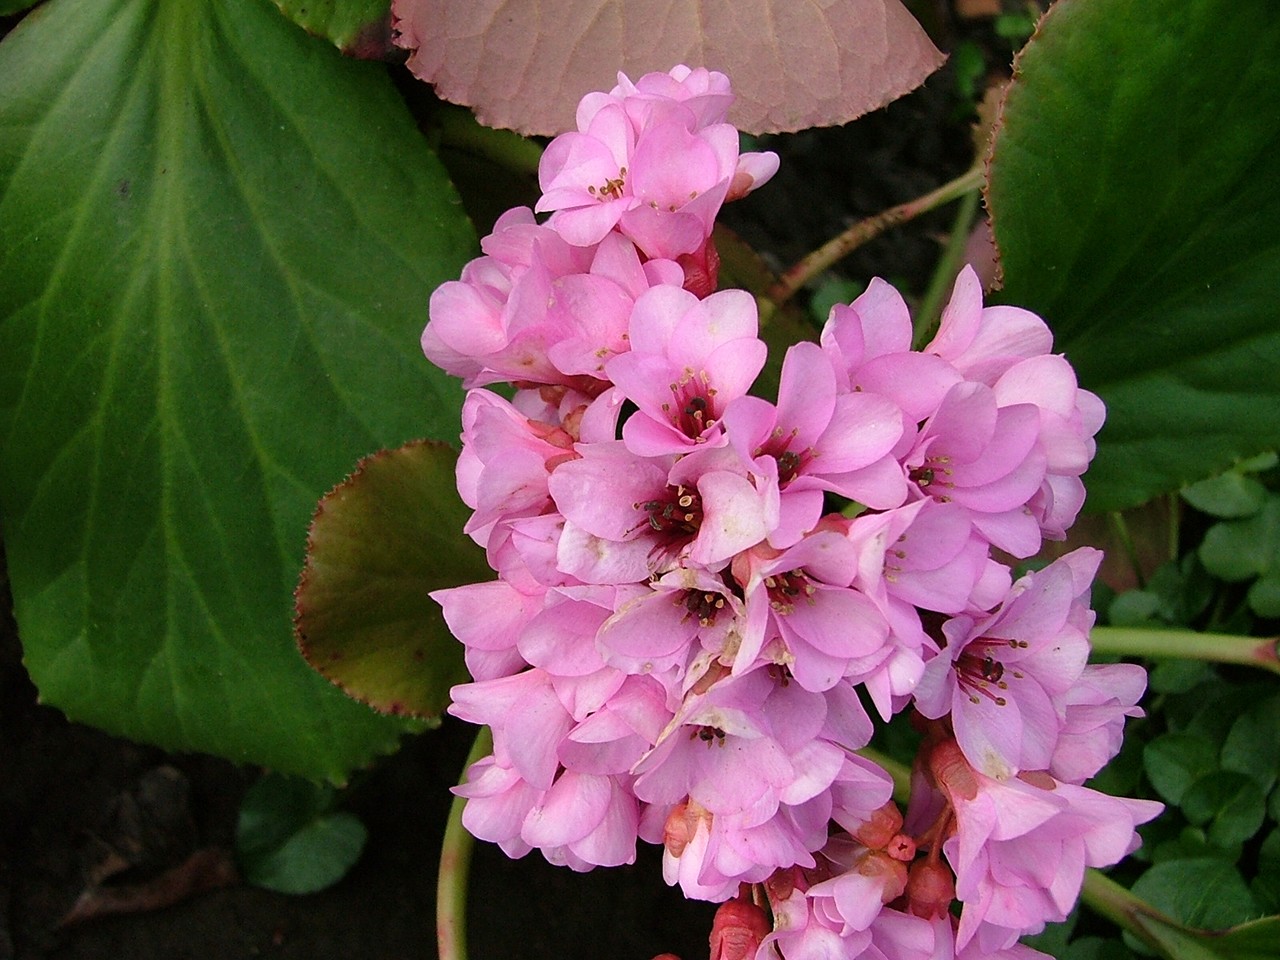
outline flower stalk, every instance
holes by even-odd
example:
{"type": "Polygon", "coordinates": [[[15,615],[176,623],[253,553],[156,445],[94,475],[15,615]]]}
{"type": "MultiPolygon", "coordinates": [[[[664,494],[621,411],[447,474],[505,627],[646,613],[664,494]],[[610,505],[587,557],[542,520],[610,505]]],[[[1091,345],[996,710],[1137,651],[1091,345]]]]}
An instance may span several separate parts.
{"type": "Polygon", "coordinates": [[[789,268],[766,293],[766,297],[776,306],[780,306],[792,297],[800,288],[851,252],[890,228],[909,221],[921,215],[979,189],[984,175],[983,167],[979,163],[957,178],[922,196],[890,208],[858,222],[789,268]]]}
{"type": "Polygon", "coordinates": [[[1261,638],[1187,630],[1142,628],[1098,627],[1091,632],[1092,647],[1096,652],[1122,656],[1202,660],[1210,662],[1250,666],[1280,674],[1280,655],[1277,638],[1261,638]]]}
{"type": "MultiPolygon", "coordinates": [[[[437,935],[439,960],[467,960],[466,934],[466,910],[468,878],[474,839],[462,823],[462,816],[467,800],[458,795],[453,800],[447,822],[439,863],[437,890],[437,935]]],[[[464,766],[464,782],[466,770],[492,750],[492,735],[488,726],[480,728],[464,766]]]]}

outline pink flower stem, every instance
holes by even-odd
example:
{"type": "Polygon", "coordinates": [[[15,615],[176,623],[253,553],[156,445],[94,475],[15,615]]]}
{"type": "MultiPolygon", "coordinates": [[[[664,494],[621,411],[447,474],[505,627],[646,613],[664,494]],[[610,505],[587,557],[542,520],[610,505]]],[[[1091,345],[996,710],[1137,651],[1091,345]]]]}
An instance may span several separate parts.
{"type": "Polygon", "coordinates": [[[858,222],[788,269],[766,293],[766,297],[776,306],[782,305],[803,286],[855,249],[879,235],[889,228],[909,221],[918,216],[978,189],[982,185],[984,174],[983,164],[978,164],[957,178],[927,194],[891,208],[858,222]]]}
{"type": "Polygon", "coordinates": [[[1261,638],[1193,631],[1138,628],[1098,627],[1091,632],[1092,647],[1096,652],[1125,656],[1139,656],[1157,658],[1190,659],[1251,666],[1280,674],[1280,652],[1277,638],[1261,638]]]}
{"type": "MultiPolygon", "coordinates": [[[[466,908],[468,876],[474,839],[462,825],[462,815],[466,800],[462,797],[455,797],[451,806],[441,850],[437,887],[437,939],[439,960],[466,960],[466,908]]],[[[488,726],[480,728],[464,767],[464,771],[492,751],[492,735],[488,726]]]]}

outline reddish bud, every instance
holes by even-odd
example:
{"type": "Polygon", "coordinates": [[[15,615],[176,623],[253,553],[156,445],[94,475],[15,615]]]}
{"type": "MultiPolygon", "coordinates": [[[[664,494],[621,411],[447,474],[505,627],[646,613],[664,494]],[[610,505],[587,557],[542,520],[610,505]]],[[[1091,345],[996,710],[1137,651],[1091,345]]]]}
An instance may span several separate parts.
{"type": "Polygon", "coordinates": [[[701,249],[692,253],[679,255],[676,262],[684,269],[684,289],[702,300],[717,290],[720,257],[712,239],[708,238],[701,249]]]}
{"type": "Polygon", "coordinates": [[[950,868],[935,860],[925,859],[912,864],[906,886],[906,895],[909,913],[927,920],[936,919],[946,915],[955,896],[954,879],[950,868]]]}
{"type": "Polygon", "coordinates": [[[934,779],[953,801],[957,798],[968,800],[976,798],[978,791],[978,783],[975,773],[954,739],[937,743],[929,750],[928,769],[934,779]]]}
{"type": "Polygon", "coordinates": [[[741,900],[730,900],[721,905],[716,913],[710,937],[710,960],[746,960],[753,957],[760,943],[770,932],[770,924],[762,909],[751,902],[741,900]]]}
{"type": "Polygon", "coordinates": [[[897,834],[885,845],[885,852],[893,859],[909,864],[915,857],[917,848],[914,839],[904,834],[897,834]]]}
{"type": "Polygon", "coordinates": [[[897,804],[890,800],[872,814],[870,819],[861,825],[852,835],[863,845],[872,849],[883,849],[902,830],[903,818],[897,804]]]}

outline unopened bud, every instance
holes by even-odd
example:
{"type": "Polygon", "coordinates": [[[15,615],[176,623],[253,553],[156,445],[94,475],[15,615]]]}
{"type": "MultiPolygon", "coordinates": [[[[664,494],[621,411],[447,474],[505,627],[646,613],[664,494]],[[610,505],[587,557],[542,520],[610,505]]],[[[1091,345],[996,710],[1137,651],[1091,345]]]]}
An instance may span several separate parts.
{"type": "Polygon", "coordinates": [[[953,802],[957,798],[968,800],[976,798],[978,791],[978,782],[975,773],[955,740],[951,739],[934,744],[929,750],[928,761],[928,769],[934,780],[943,790],[953,802]]]}
{"type": "Polygon", "coordinates": [[[760,943],[770,932],[770,924],[762,909],[749,901],[735,899],[723,903],[716,912],[710,937],[710,960],[747,960],[755,955],[760,943]]]}
{"type": "Polygon", "coordinates": [[[903,824],[903,817],[896,803],[890,800],[872,814],[870,818],[853,833],[854,838],[863,845],[871,849],[883,849],[901,831],[903,824]]]}
{"type": "Polygon", "coordinates": [[[954,878],[950,869],[939,861],[926,859],[918,861],[911,867],[906,887],[906,895],[909,913],[927,920],[937,919],[946,915],[955,896],[954,878]]]}

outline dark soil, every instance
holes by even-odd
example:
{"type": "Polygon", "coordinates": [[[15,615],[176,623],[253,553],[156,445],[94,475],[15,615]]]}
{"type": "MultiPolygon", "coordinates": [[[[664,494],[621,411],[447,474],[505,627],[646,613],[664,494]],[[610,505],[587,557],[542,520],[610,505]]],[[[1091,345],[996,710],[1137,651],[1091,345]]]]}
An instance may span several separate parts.
{"type": "MultiPolygon", "coordinates": [[[[59,927],[101,856],[120,811],[148,775],[167,765],[185,777],[188,813],[180,811],[163,862],[138,864],[109,882],[143,881],[198,848],[230,851],[241,796],[260,773],[205,756],[175,756],[66,721],[57,710],[40,705],[25,672],[5,587],[0,625],[0,960],[119,960],[235,958],[418,960],[434,958],[434,892],[436,860],[450,795],[473,736],[471,728],[455,722],[407,742],[402,751],[366,774],[346,800],[370,830],[363,858],[342,883],[309,897],[280,895],[236,882],[162,909],[101,918],[68,928],[59,927]]],[[[784,154],[778,180],[727,215],[730,226],[782,267],[858,219],[925,192],[964,170],[972,159],[966,111],[957,107],[954,76],[945,69],[918,92],[848,127],[766,139],[761,146],[784,154]]],[[[471,955],[476,958],[589,960],[605,957],[644,960],[667,950],[692,960],[705,956],[712,906],[687,902],[662,884],[658,853],[645,847],[636,866],[581,875],[548,865],[535,854],[514,863],[489,844],[478,844],[472,871],[471,955]]],[[[876,241],[841,267],[852,277],[886,276],[919,293],[927,281],[952,215],[944,211],[876,241]]],[[[945,26],[966,28],[997,62],[1004,55],[986,23],[966,27],[953,18],[945,26]]]]}

